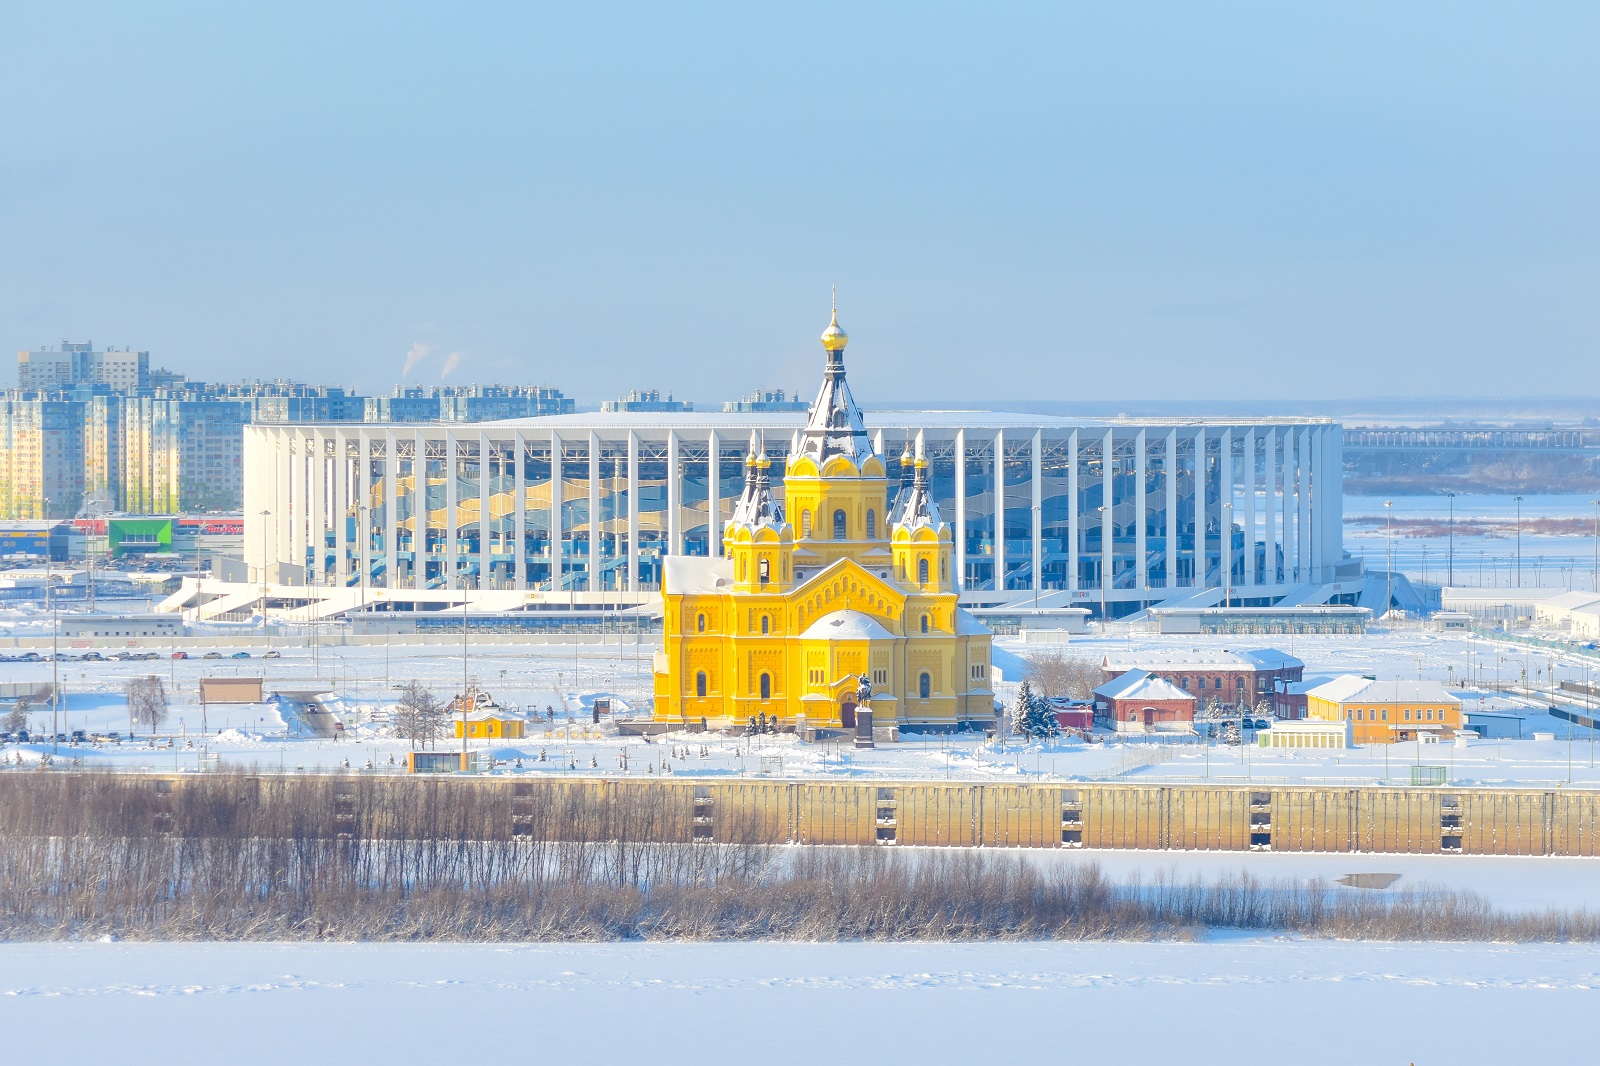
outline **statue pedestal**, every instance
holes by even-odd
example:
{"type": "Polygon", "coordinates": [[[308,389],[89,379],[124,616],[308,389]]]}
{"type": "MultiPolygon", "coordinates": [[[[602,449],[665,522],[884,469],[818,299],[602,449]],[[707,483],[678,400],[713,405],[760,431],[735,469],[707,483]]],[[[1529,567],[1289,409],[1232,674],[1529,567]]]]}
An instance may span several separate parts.
{"type": "Polygon", "coordinates": [[[871,748],[875,747],[873,727],[873,711],[864,704],[857,707],[855,715],[856,721],[856,731],[854,743],[855,748],[871,748]]]}

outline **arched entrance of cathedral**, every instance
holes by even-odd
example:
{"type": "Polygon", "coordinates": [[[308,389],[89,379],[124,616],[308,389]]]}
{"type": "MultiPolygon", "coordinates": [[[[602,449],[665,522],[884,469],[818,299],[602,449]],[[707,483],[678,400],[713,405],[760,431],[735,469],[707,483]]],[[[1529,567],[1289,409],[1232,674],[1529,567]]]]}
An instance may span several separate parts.
{"type": "Polygon", "coordinates": [[[847,697],[840,703],[840,719],[841,727],[847,729],[854,729],[856,725],[856,712],[857,704],[852,697],[847,697]]]}

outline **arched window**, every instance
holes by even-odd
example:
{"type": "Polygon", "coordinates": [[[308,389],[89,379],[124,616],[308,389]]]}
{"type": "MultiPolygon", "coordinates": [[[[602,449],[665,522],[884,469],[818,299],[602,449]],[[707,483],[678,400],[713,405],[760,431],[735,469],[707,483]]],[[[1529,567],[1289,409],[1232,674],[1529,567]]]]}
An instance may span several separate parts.
{"type": "Polygon", "coordinates": [[[770,565],[769,560],[765,558],[761,558],[758,563],[758,568],[759,582],[764,585],[769,582],[770,572],[770,565]]]}
{"type": "Polygon", "coordinates": [[[707,695],[707,675],[703,670],[696,673],[696,696],[703,698],[707,695]]]}
{"type": "Polygon", "coordinates": [[[809,537],[811,534],[811,513],[809,509],[804,509],[801,514],[801,537],[809,537]]]}
{"type": "Polygon", "coordinates": [[[867,539],[874,539],[876,535],[875,510],[869,508],[867,512],[866,521],[866,535],[867,539]]]}
{"type": "Polygon", "coordinates": [[[761,631],[762,635],[769,635],[769,616],[763,615],[761,619],[761,631]]]}
{"type": "Polygon", "coordinates": [[[833,519],[833,539],[838,540],[844,540],[847,536],[847,524],[846,513],[843,509],[839,509],[834,512],[833,519]]]}
{"type": "Polygon", "coordinates": [[[923,558],[918,561],[918,580],[920,584],[927,584],[929,580],[929,563],[927,559],[923,558]]]}
{"type": "Polygon", "coordinates": [[[921,617],[921,632],[926,635],[929,631],[929,616],[924,613],[921,617]]]}
{"type": "Polygon", "coordinates": [[[1186,676],[1181,678],[1180,685],[1184,690],[1188,690],[1190,687],[1190,679],[1186,676]]]}
{"type": "Polygon", "coordinates": [[[770,674],[764,673],[760,675],[760,699],[767,700],[771,698],[771,678],[770,674]]]}
{"type": "Polygon", "coordinates": [[[706,616],[702,613],[697,616],[697,632],[703,634],[706,630],[706,616]]]}
{"type": "Polygon", "coordinates": [[[921,699],[925,700],[931,697],[931,675],[926,672],[922,672],[919,678],[919,694],[921,699]]]}

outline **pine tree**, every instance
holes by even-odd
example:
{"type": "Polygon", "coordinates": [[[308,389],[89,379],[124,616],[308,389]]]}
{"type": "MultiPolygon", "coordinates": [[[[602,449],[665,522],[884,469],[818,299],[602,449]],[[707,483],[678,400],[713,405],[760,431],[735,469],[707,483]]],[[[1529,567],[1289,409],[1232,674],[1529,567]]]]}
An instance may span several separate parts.
{"type": "Polygon", "coordinates": [[[31,709],[31,699],[26,696],[20,696],[5,716],[3,724],[5,730],[12,733],[16,733],[28,727],[28,716],[31,709]]]}
{"type": "Polygon", "coordinates": [[[1049,739],[1058,733],[1058,724],[1047,700],[1034,692],[1029,682],[1025,678],[1019,687],[1013,716],[1018,732],[1031,740],[1049,739]]]}

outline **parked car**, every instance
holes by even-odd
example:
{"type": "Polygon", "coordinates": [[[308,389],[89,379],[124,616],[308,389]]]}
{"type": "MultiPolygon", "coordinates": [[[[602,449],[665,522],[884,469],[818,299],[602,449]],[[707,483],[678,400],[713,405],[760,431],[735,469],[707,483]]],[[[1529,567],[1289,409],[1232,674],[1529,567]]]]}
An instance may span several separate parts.
{"type": "Polygon", "coordinates": [[[263,654],[263,658],[270,659],[277,659],[281,658],[281,653],[276,650],[269,650],[263,654]]]}
{"type": "Polygon", "coordinates": [[[252,657],[248,651],[239,651],[232,654],[231,659],[248,659],[252,657]]]}
{"type": "Polygon", "coordinates": [[[203,654],[202,658],[207,660],[222,659],[223,657],[222,653],[215,651],[211,651],[203,654]]]}
{"type": "Polygon", "coordinates": [[[77,742],[83,742],[87,740],[87,735],[85,730],[79,729],[71,731],[71,740],[77,742]]]}
{"type": "Polygon", "coordinates": [[[20,729],[16,735],[16,741],[19,743],[27,743],[31,742],[31,733],[26,729],[20,729]]]}
{"type": "Polygon", "coordinates": [[[189,654],[185,651],[176,651],[172,653],[171,658],[175,660],[186,660],[190,658],[189,654]]]}
{"type": "Polygon", "coordinates": [[[80,660],[88,662],[102,662],[107,661],[105,656],[98,652],[94,651],[90,651],[83,654],[80,660]]]}
{"type": "Polygon", "coordinates": [[[15,739],[13,734],[8,731],[0,731],[0,744],[10,743],[15,739]]]}

